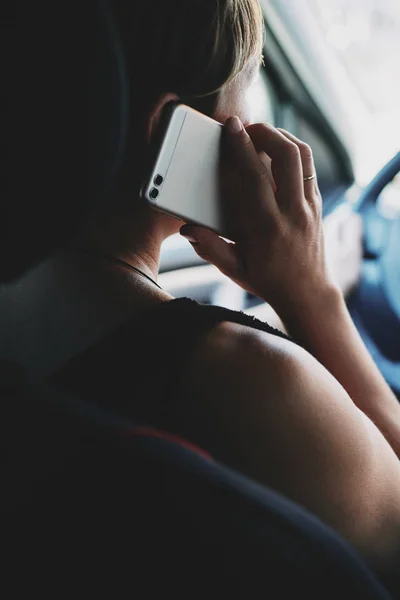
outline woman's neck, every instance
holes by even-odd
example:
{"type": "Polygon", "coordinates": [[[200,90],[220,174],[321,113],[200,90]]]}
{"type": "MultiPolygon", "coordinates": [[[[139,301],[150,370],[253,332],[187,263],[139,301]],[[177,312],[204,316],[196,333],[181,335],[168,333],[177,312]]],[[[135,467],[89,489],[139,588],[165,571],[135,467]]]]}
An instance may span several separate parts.
{"type": "Polygon", "coordinates": [[[75,246],[96,250],[101,253],[118,259],[140,270],[153,279],[157,280],[162,242],[171,235],[177,232],[183,223],[177,220],[164,215],[144,206],[129,214],[117,215],[107,220],[90,223],[74,242],[75,246]]]}

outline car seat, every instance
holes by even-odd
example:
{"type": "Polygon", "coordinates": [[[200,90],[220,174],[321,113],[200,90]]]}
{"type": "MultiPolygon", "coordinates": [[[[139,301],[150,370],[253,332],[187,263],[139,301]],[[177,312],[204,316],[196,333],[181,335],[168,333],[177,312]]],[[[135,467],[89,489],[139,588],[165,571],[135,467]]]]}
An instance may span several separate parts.
{"type": "Polygon", "coordinates": [[[270,597],[284,599],[304,594],[308,599],[349,597],[354,600],[387,599],[391,597],[349,545],[316,518],[289,500],[216,462],[200,449],[167,433],[124,420],[34,381],[14,365],[3,363],[0,371],[3,405],[1,440],[3,445],[2,540],[7,552],[4,572],[11,576],[15,590],[25,586],[58,596],[74,592],[80,597],[100,592],[111,597],[125,597],[128,593],[140,598],[154,598],[162,593],[191,598],[217,597],[236,598],[270,597]]]}

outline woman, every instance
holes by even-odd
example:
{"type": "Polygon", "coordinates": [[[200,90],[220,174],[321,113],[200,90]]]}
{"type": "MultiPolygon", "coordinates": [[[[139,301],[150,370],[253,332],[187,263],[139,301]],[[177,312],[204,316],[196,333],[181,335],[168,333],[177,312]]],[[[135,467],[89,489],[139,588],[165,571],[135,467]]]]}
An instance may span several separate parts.
{"type": "Polygon", "coordinates": [[[54,275],[77,334],[83,336],[89,320],[102,323],[96,334],[100,342],[53,375],[54,381],[96,403],[103,403],[138,420],[175,432],[211,453],[214,457],[286,495],[316,514],[350,541],[372,567],[381,572],[391,569],[400,558],[400,410],[397,400],[381,376],[352,323],[340,290],[330,277],[325,260],[320,198],[311,149],[288,132],[261,124],[249,125],[245,96],[257,73],[261,59],[263,31],[262,14],[257,0],[156,0],[142,3],[113,2],[136,94],[132,100],[128,147],[112,202],[98,213],[60,258],[54,275]],[[137,198],[144,168],[143,153],[155,133],[162,110],[170,100],[181,100],[224,123],[232,170],[238,175],[229,197],[237,227],[236,244],[230,244],[204,228],[189,226],[152,210],[137,198]],[[272,305],[295,343],[268,326],[232,312],[173,299],[156,284],[162,240],[180,230],[198,253],[245,289],[272,305]]]}

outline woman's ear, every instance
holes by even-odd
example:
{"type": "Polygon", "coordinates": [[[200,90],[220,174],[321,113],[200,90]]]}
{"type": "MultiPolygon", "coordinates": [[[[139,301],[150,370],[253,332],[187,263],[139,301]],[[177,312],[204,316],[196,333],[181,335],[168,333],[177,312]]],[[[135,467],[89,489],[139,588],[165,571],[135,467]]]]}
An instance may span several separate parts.
{"type": "Polygon", "coordinates": [[[172,93],[163,93],[154,105],[149,115],[146,126],[146,139],[149,144],[154,135],[158,125],[160,121],[161,115],[163,110],[168,103],[179,100],[179,98],[176,94],[172,93]]]}

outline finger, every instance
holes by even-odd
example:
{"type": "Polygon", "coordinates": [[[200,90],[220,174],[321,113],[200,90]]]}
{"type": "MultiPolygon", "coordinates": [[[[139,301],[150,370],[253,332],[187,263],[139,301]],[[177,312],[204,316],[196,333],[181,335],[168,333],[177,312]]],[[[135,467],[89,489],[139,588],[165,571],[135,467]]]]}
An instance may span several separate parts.
{"type": "Polygon", "coordinates": [[[233,117],[227,120],[226,125],[227,139],[235,161],[248,186],[250,192],[247,197],[246,206],[247,217],[249,217],[249,212],[253,207],[255,208],[254,217],[260,218],[260,207],[268,214],[276,214],[277,210],[277,205],[274,193],[270,169],[267,160],[262,160],[246,130],[238,117],[233,117]]]}
{"type": "Polygon", "coordinates": [[[274,193],[276,192],[276,184],[272,173],[271,160],[269,156],[263,151],[258,152],[260,160],[262,161],[266,168],[268,172],[271,185],[274,193]]]}
{"type": "Polygon", "coordinates": [[[272,172],[276,186],[276,190],[275,195],[279,206],[283,211],[288,212],[295,206],[298,206],[304,202],[303,171],[299,147],[271,125],[258,123],[247,127],[247,131],[254,144],[258,151],[264,151],[271,159],[271,164],[272,172]]]}
{"type": "Polygon", "coordinates": [[[288,139],[297,145],[299,149],[302,164],[304,192],[307,199],[314,198],[313,194],[318,188],[318,184],[312,150],[310,146],[286,130],[279,128],[277,129],[288,139]],[[304,179],[312,176],[315,175],[315,177],[306,181],[304,179]]]}
{"type": "Polygon", "coordinates": [[[192,245],[197,254],[203,259],[215,265],[221,272],[230,277],[234,277],[237,271],[237,262],[234,244],[228,242],[224,240],[216,233],[203,227],[189,225],[185,225],[180,229],[180,234],[188,240],[192,245]]]}

